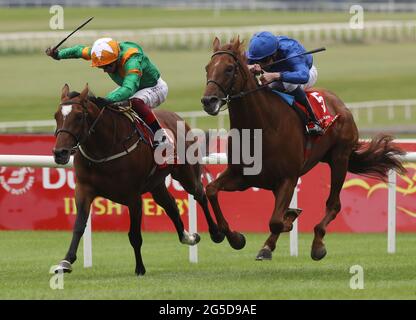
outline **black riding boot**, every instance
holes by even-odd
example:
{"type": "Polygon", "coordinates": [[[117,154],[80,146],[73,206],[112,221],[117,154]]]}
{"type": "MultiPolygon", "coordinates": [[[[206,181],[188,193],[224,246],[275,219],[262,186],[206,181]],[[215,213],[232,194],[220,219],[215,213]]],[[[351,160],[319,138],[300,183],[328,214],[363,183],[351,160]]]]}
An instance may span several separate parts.
{"type": "Polygon", "coordinates": [[[308,112],[310,120],[309,123],[305,123],[306,132],[311,135],[321,135],[325,132],[324,131],[320,125],[307,98],[306,93],[303,91],[299,85],[295,90],[289,93],[294,96],[295,100],[305,106],[308,112]]]}

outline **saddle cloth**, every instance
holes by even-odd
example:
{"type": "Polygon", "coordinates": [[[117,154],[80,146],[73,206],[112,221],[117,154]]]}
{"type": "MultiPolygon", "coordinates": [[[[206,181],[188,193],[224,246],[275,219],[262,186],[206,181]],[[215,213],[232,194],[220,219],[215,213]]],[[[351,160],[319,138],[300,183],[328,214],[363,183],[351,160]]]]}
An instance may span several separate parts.
{"type": "MultiPolygon", "coordinates": [[[[335,122],[339,115],[332,115],[329,111],[326,105],[325,100],[323,96],[319,91],[313,90],[306,90],[305,92],[312,108],[321,126],[325,131],[335,122]]],[[[276,90],[272,90],[272,92],[278,95],[283,98],[283,100],[287,103],[292,107],[296,107],[304,113],[308,118],[308,113],[306,107],[299,103],[295,101],[294,97],[290,95],[276,90]]]]}
{"type": "MultiPolygon", "coordinates": [[[[140,116],[129,106],[121,105],[117,105],[117,109],[122,112],[122,114],[126,116],[131,122],[135,124],[137,130],[143,141],[149,145],[154,148],[153,142],[154,140],[154,136],[153,132],[140,116]]],[[[173,155],[170,157],[173,158],[173,163],[177,163],[178,159],[176,154],[177,146],[173,134],[171,130],[166,130],[167,135],[168,133],[168,138],[173,146],[174,147],[173,151],[173,155]]],[[[165,163],[157,166],[160,168],[164,168],[168,165],[165,163]]],[[[160,123],[162,128],[166,129],[161,122],[160,123]]],[[[169,157],[165,158],[168,159],[169,157]]]]}
{"type": "Polygon", "coordinates": [[[133,109],[128,106],[117,105],[117,109],[133,123],[134,123],[137,129],[139,134],[145,143],[149,144],[152,148],[153,146],[153,133],[152,131],[144,121],[133,109]]]}

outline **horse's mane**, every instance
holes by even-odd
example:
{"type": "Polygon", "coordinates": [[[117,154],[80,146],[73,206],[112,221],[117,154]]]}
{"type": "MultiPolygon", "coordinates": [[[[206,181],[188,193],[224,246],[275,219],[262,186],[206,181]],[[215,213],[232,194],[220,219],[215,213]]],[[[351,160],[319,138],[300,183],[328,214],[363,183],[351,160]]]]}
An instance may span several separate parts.
{"type": "Polygon", "coordinates": [[[230,51],[234,55],[238,62],[242,70],[244,81],[254,81],[254,76],[252,76],[248,68],[247,63],[247,58],[245,50],[244,41],[240,41],[239,36],[235,38],[231,39],[230,43],[227,43],[221,46],[218,38],[214,39],[213,48],[214,53],[218,51],[230,51]]]}
{"type": "MultiPolygon", "coordinates": [[[[88,100],[90,100],[92,102],[97,105],[97,98],[91,90],[89,90],[88,93],[88,100]]],[[[71,99],[80,96],[80,93],[76,91],[73,91],[68,94],[68,98],[71,99]]]]}
{"type": "Polygon", "coordinates": [[[80,95],[80,93],[76,91],[73,91],[68,94],[68,98],[71,99],[76,97],[80,95]]]}
{"type": "Polygon", "coordinates": [[[227,43],[218,48],[218,50],[230,51],[239,59],[240,63],[245,64],[243,65],[247,64],[247,58],[245,53],[244,40],[240,41],[239,37],[231,39],[230,43],[227,43]]]}

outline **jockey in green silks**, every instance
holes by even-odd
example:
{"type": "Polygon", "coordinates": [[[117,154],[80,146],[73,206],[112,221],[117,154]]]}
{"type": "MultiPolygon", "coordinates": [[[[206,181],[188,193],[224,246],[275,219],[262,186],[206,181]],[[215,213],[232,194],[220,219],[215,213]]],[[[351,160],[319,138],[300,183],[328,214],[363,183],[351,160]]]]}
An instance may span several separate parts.
{"type": "Polygon", "coordinates": [[[60,50],[47,49],[46,54],[57,60],[64,59],[81,58],[92,61],[91,67],[98,67],[108,74],[113,81],[119,86],[104,98],[97,98],[101,105],[105,105],[126,100],[130,100],[132,107],[146,123],[155,135],[158,130],[162,130],[163,134],[161,139],[153,141],[154,148],[163,143],[171,143],[170,139],[165,130],[160,125],[152,110],[161,104],[165,101],[168,93],[168,87],[165,81],[160,77],[160,73],[155,64],[151,61],[138,44],[131,42],[118,42],[110,38],[102,38],[95,41],[92,47],[80,45],[60,50]]]}

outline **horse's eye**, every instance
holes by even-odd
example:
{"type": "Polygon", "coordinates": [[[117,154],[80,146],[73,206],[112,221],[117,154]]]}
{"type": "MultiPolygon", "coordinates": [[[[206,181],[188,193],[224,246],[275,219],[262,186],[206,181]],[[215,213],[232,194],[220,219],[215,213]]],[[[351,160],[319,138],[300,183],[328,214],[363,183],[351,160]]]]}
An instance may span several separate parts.
{"type": "Polygon", "coordinates": [[[228,66],[225,71],[227,72],[225,73],[231,73],[234,69],[234,67],[232,66],[228,66]]]}

